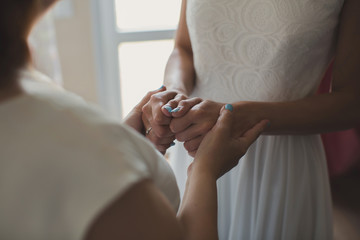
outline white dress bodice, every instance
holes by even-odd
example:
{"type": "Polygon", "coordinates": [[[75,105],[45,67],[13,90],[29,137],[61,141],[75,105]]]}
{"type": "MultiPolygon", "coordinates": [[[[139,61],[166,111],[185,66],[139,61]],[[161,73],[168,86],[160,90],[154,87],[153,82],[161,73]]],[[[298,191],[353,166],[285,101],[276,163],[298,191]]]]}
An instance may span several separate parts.
{"type": "Polygon", "coordinates": [[[194,54],[194,61],[197,77],[195,94],[218,101],[229,102],[236,100],[261,101],[285,101],[299,99],[314,93],[334,53],[339,15],[343,4],[343,0],[187,0],[187,22],[194,54]]]}

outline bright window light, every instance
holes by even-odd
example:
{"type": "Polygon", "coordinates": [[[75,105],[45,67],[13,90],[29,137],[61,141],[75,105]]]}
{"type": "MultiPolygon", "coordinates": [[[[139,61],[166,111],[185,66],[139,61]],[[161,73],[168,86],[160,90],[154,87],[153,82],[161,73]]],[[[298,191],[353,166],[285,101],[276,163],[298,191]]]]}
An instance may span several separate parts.
{"type": "Polygon", "coordinates": [[[173,40],[158,40],[160,41],[130,42],[119,44],[119,57],[121,86],[122,107],[123,111],[121,116],[126,116],[130,111],[145,95],[148,91],[157,89],[162,86],[163,82],[165,66],[173,47],[173,40]]]}
{"type": "Polygon", "coordinates": [[[176,28],[179,20],[181,1],[179,0],[116,0],[116,11],[117,25],[120,30],[125,31],[145,30],[166,29],[171,29],[176,28]]]}

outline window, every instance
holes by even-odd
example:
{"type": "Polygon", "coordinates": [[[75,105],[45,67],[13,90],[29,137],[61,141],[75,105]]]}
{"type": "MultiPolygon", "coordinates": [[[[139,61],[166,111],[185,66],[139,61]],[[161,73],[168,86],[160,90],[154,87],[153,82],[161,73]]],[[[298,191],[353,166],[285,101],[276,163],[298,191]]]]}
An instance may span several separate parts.
{"type": "Polygon", "coordinates": [[[162,84],[165,65],[173,47],[173,39],[179,18],[181,1],[182,0],[104,0],[106,1],[92,0],[95,31],[94,32],[97,59],[98,73],[98,86],[100,103],[105,109],[119,117],[125,116],[131,109],[148,91],[159,88],[162,84]]]}

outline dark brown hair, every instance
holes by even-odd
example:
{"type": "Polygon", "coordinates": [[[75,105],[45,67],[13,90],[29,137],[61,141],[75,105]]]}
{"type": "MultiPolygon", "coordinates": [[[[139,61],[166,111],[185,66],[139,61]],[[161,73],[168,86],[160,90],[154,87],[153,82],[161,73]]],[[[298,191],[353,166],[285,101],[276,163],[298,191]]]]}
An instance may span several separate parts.
{"type": "Polygon", "coordinates": [[[0,0],[0,88],[2,88],[12,84],[16,80],[18,71],[25,66],[30,60],[30,53],[27,41],[27,32],[35,13],[37,0],[0,0]]]}

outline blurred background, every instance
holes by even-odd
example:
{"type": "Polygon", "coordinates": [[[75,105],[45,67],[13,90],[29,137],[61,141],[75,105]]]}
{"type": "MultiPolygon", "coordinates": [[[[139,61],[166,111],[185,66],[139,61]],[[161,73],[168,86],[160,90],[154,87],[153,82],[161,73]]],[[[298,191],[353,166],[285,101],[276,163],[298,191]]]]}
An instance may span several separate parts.
{"type": "Polygon", "coordinates": [[[125,116],[136,103],[150,90],[159,88],[162,84],[165,65],[173,47],[173,40],[180,13],[181,0],[63,0],[58,2],[55,8],[37,25],[30,38],[30,42],[34,55],[34,61],[37,68],[52,78],[66,89],[78,94],[88,101],[101,106],[105,110],[119,118],[125,116]]]}

